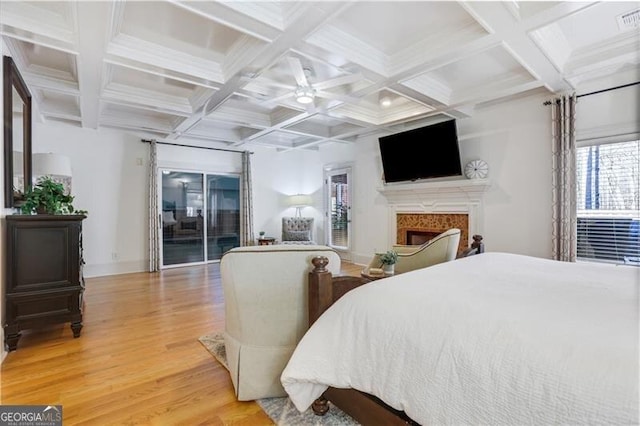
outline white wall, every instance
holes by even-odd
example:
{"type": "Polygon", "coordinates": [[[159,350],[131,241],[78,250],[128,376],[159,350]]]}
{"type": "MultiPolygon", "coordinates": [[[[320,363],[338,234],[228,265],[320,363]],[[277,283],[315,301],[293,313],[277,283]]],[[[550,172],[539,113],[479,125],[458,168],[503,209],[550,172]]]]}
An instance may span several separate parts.
{"type": "Polygon", "coordinates": [[[144,270],[148,237],[146,213],[147,200],[147,178],[148,146],[140,142],[140,138],[134,135],[107,129],[96,130],[79,128],[65,125],[33,123],[33,152],[51,152],[66,155],[70,158],[72,170],[72,193],[75,197],[74,208],[88,211],[87,219],[83,223],[83,241],[85,265],[84,273],[87,277],[144,270]]]}
{"type": "MultiPolygon", "coordinates": [[[[148,258],[147,194],[148,176],[148,144],[141,143],[139,136],[120,131],[107,129],[93,130],[51,123],[43,124],[35,123],[33,130],[33,152],[51,152],[67,155],[71,160],[73,176],[72,192],[75,197],[74,206],[89,212],[83,225],[85,269],[85,277],[141,271],[147,270],[148,258]]],[[[314,233],[320,243],[324,241],[321,207],[322,162],[316,151],[292,151],[278,154],[272,149],[256,147],[252,156],[254,215],[255,233],[261,230],[280,239],[281,217],[295,214],[295,210],[286,205],[286,196],[298,193],[312,193],[317,205],[303,209],[303,215],[317,218],[314,233]]],[[[158,144],[158,166],[178,170],[239,174],[241,170],[241,156],[235,153],[170,146],[158,144]]],[[[180,141],[189,144],[199,144],[192,141],[180,141]]]]}
{"type": "MultiPolygon", "coordinates": [[[[472,118],[458,121],[463,162],[480,157],[489,163],[492,186],[485,196],[483,221],[480,225],[489,250],[521,253],[544,257],[550,257],[550,139],[549,109],[541,104],[546,98],[540,95],[478,109],[472,118]]],[[[148,145],[141,143],[138,136],[115,130],[91,130],[53,124],[34,124],[34,152],[53,152],[68,155],[72,161],[75,207],[90,211],[84,226],[85,267],[86,277],[146,270],[148,255],[147,206],[147,185],[148,145]]],[[[262,230],[280,239],[282,216],[294,215],[295,210],[286,204],[286,196],[298,193],[312,194],[314,206],[304,208],[303,215],[316,218],[314,237],[318,243],[325,243],[323,205],[323,167],[330,165],[351,165],[353,170],[353,199],[352,260],[366,263],[373,252],[389,246],[387,225],[388,209],[386,199],[375,189],[381,185],[382,170],[376,136],[369,136],[352,145],[334,143],[315,151],[299,151],[277,152],[271,148],[253,147],[252,164],[255,233],[262,230]]],[[[240,173],[241,159],[238,154],[159,145],[158,166],[183,170],[200,170],[234,173],[240,173]]]]}
{"type": "Polygon", "coordinates": [[[306,217],[314,217],[314,224],[313,239],[320,244],[325,244],[325,233],[323,209],[323,165],[342,155],[340,149],[328,150],[333,153],[328,161],[323,148],[319,151],[295,150],[279,153],[267,148],[253,148],[255,152],[252,162],[253,170],[253,182],[255,213],[254,220],[256,234],[260,231],[265,231],[267,235],[281,239],[282,217],[295,215],[295,209],[287,204],[287,197],[291,195],[300,194],[312,195],[313,205],[302,209],[301,214],[306,217]]]}
{"type": "Polygon", "coordinates": [[[549,97],[538,95],[477,110],[473,117],[459,122],[463,163],[476,158],[484,159],[489,164],[492,186],[484,197],[484,223],[483,230],[488,250],[509,252],[551,258],[551,211],[552,198],[551,183],[551,124],[549,107],[542,104],[549,97]]]}
{"type": "MultiPolygon", "coordinates": [[[[551,147],[550,109],[542,103],[552,96],[544,94],[534,94],[519,99],[478,108],[471,118],[458,121],[462,163],[480,157],[489,163],[492,186],[484,196],[483,216],[480,225],[488,250],[527,254],[547,258],[551,256],[551,147]]],[[[147,207],[147,181],[148,145],[141,143],[138,136],[115,130],[91,130],[53,124],[34,124],[34,152],[57,152],[71,157],[73,172],[73,192],[76,197],[76,207],[90,211],[85,226],[85,242],[86,276],[146,270],[148,256],[147,207]]],[[[388,206],[385,198],[375,189],[381,185],[382,169],[376,136],[368,136],[352,144],[330,144],[317,151],[298,151],[278,152],[271,148],[253,146],[252,165],[255,233],[262,231],[277,238],[281,236],[281,217],[295,214],[295,210],[286,205],[286,196],[299,193],[312,194],[314,206],[304,208],[303,215],[317,218],[313,236],[321,244],[325,242],[323,206],[323,168],[329,165],[351,165],[353,170],[353,199],[352,260],[365,264],[374,252],[389,246],[387,224],[388,206]]],[[[159,145],[159,166],[170,168],[240,173],[241,160],[238,154],[159,145]]],[[[629,110],[628,100],[605,101],[605,110],[612,121],[629,110]]],[[[590,120],[595,112],[583,112],[584,120],[590,120]]],[[[611,96],[623,96],[619,93],[610,92],[611,96]]]]}
{"type": "MultiPolygon", "coordinates": [[[[540,95],[534,95],[518,100],[479,108],[471,118],[458,121],[461,154],[463,165],[471,159],[481,158],[489,164],[492,187],[485,193],[483,215],[480,226],[488,250],[527,254],[542,257],[551,257],[551,219],[550,110],[542,104],[548,97],[540,95]]],[[[387,247],[394,242],[388,240],[387,218],[389,208],[385,198],[375,188],[381,186],[382,167],[376,136],[369,136],[358,141],[355,154],[354,227],[354,248],[353,259],[360,263],[367,263],[373,252],[387,247]]]]}

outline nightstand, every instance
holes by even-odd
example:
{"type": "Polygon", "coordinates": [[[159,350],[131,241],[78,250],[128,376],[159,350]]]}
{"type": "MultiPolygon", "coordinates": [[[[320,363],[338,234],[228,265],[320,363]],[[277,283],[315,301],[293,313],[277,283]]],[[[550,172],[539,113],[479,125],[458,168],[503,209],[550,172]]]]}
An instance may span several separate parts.
{"type": "Polygon", "coordinates": [[[256,241],[258,241],[258,245],[271,245],[275,244],[276,239],[273,237],[261,237],[256,241]]]}

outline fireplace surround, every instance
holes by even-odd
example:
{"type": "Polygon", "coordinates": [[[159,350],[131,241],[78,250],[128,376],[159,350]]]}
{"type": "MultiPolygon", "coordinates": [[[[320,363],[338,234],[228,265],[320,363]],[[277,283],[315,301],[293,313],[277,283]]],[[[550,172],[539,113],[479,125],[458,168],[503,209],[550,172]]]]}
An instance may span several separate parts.
{"type": "Polygon", "coordinates": [[[421,233],[423,237],[429,239],[434,233],[438,234],[452,228],[457,228],[461,230],[461,234],[459,250],[464,250],[471,242],[471,236],[475,234],[482,234],[482,201],[483,195],[491,185],[488,179],[462,179],[443,181],[406,183],[402,184],[387,184],[377,189],[387,200],[389,207],[388,227],[389,231],[389,243],[406,244],[420,240],[407,240],[408,232],[421,233]]]}
{"type": "Polygon", "coordinates": [[[468,245],[469,234],[468,217],[468,213],[439,213],[435,212],[425,213],[402,213],[396,212],[396,243],[418,245],[427,241],[445,231],[452,228],[457,228],[461,230],[461,234],[458,252],[464,250],[468,245]]]}

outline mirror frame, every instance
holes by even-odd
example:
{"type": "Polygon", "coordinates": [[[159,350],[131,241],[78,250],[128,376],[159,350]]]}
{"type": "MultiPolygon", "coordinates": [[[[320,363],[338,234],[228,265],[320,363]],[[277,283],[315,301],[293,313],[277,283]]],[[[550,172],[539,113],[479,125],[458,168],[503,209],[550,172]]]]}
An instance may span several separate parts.
{"type": "Polygon", "coordinates": [[[13,149],[14,145],[13,136],[13,89],[15,89],[24,104],[23,115],[23,138],[22,142],[24,183],[24,187],[20,189],[25,194],[31,186],[32,176],[32,102],[31,95],[12,58],[8,56],[3,56],[3,85],[4,133],[4,165],[5,173],[4,177],[5,183],[5,209],[17,206],[13,189],[13,149]]]}

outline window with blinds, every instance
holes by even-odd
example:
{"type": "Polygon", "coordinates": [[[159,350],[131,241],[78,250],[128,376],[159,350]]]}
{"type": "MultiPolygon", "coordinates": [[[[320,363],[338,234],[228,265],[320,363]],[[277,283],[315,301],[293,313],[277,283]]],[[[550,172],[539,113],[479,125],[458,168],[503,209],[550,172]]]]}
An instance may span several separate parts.
{"type": "Polygon", "coordinates": [[[577,257],[580,259],[629,264],[640,266],[640,140],[577,147],[577,257]]]}

